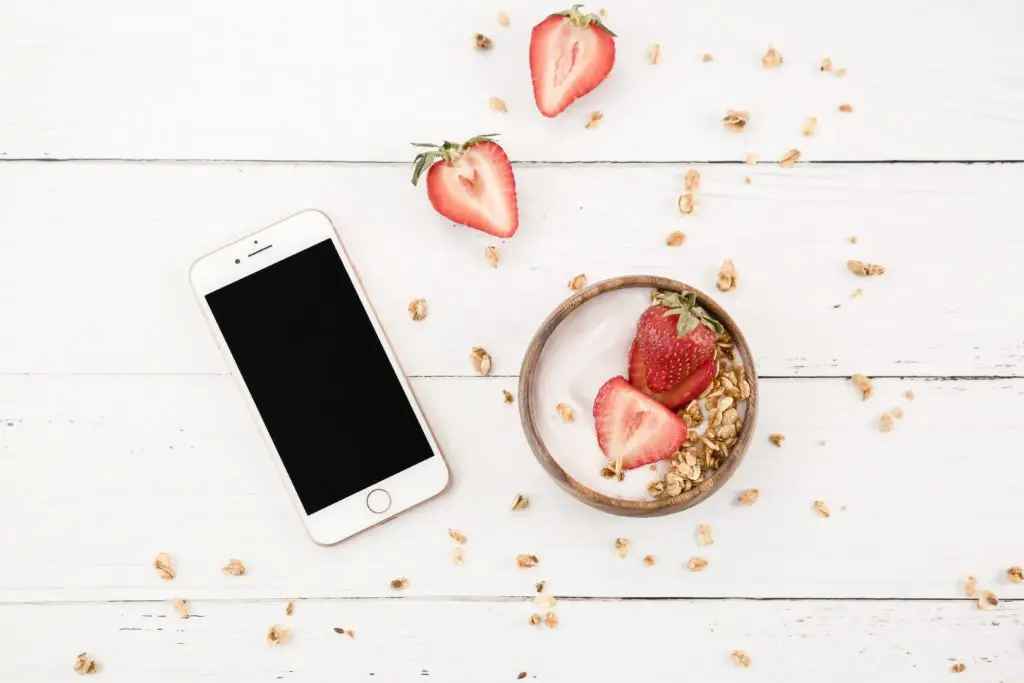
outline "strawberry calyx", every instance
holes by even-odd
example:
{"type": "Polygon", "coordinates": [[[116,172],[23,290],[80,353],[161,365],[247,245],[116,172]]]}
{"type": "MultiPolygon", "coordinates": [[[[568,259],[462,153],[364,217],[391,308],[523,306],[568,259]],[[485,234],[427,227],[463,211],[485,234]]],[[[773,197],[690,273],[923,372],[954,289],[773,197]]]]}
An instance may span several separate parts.
{"type": "Polygon", "coordinates": [[[665,317],[677,315],[678,319],[676,330],[677,337],[683,337],[702,323],[717,335],[723,334],[725,330],[721,323],[713,317],[702,307],[697,304],[697,294],[691,291],[684,293],[660,291],[654,297],[655,302],[669,309],[662,315],[665,317]]]}
{"type": "Polygon", "coordinates": [[[603,22],[599,16],[593,13],[585,14],[579,11],[583,6],[582,4],[576,4],[569,9],[564,11],[555,13],[549,16],[558,16],[567,18],[574,27],[581,28],[585,28],[591,25],[595,25],[603,30],[613,37],[618,37],[603,22]]]}
{"type": "Polygon", "coordinates": [[[415,147],[426,148],[430,151],[421,152],[414,157],[412,184],[417,185],[418,181],[424,170],[430,167],[435,161],[440,160],[453,165],[457,164],[465,150],[473,145],[487,141],[492,141],[499,133],[477,135],[470,138],[461,144],[445,140],[440,146],[434,143],[410,143],[415,147]]]}

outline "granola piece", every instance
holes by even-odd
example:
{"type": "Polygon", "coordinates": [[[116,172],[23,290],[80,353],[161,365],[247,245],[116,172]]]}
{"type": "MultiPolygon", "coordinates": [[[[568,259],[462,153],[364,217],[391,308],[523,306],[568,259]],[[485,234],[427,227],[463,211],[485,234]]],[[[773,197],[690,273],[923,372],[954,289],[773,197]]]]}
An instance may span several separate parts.
{"type": "Polygon", "coordinates": [[[915,395],[913,391],[909,390],[908,390],[904,392],[905,399],[906,398],[911,401],[915,400],[915,395]]]}
{"type": "Polygon", "coordinates": [[[698,201],[695,195],[691,192],[687,192],[680,195],[678,199],[678,208],[681,214],[688,215],[692,215],[696,210],[698,201]]]}
{"type": "Polygon", "coordinates": [[[745,160],[745,165],[753,166],[757,164],[758,160],[758,156],[755,153],[751,152],[746,155],[745,160]]]}
{"type": "Polygon", "coordinates": [[[686,236],[682,231],[675,231],[666,236],[665,244],[670,247],[679,247],[685,242],[686,236]]]}
{"type": "Polygon", "coordinates": [[[763,67],[766,69],[773,69],[779,67],[783,62],[783,56],[774,46],[770,45],[761,59],[763,67]]]}
{"type": "Polygon", "coordinates": [[[814,509],[818,515],[824,518],[830,517],[830,511],[828,507],[825,502],[820,500],[816,500],[813,504],[814,509]]]}
{"type": "Polygon", "coordinates": [[[654,555],[647,555],[643,557],[643,564],[647,567],[651,567],[655,565],[656,561],[654,555]]]}
{"type": "Polygon", "coordinates": [[[661,55],[661,48],[659,44],[656,43],[651,45],[648,49],[647,54],[648,61],[653,65],[657,65],[660,61],[661,55]]]}
{"type": "Polygon", "coordinates": [[[393,579],[390,583],[390,588],[395,591],[403,591],[407,589],[409,585],[409,580],[405,577],[398,577],[400,578],[393,579]]]}
{"type": "Polygon", "coordinates": [[[500,251],[498,247],[492,246],[485,247],[485,260],[487,264],[494,268],[498,268],[500,261],[500,251]]]}
{"type": "Polygon", "coordinates": [[[554,611],[548,611],[544,616],[543,621],[544,625],[550,629],[555,629],[558,625],[558,618],[554,611]]]}
{"type": "Polygon", "coordinates": [[[177,615],[182,619],[187,619],[190,617],[188,601],[179,597],[174,597],[172,600],[172,605],[177,615]]]}
{"type": "Polygon", "coordinates": [[[860,288],[855,288],[851,293],[851,298],[854,299],[861,298],[863,295],[863,290],[860,288]]]}
{"type": "Polygon", "coordinates": [[[819,125],[817,117],[809,117],[804,123],[802,131],[804,136],[812,136],[816,135],[819,125]]]}
{"type": "Polygon", "coordinates": [[[99,666],[97,662],[90,657],[85,651],[77,655],[75,662],[72,669],[79,675],[88,675],[97,673],[99,670],[99,666]]]}
{"type": "Polygon", "coordinates": [[[504,11],[498,11],[496,19],[500,26],[507,27],[510,25],[510,19],[508,14],[504,11]]]}
{"type": "Polygon", "coordinates": [[[526,671],[521,671],[517,676],[517,680],[521,680],[526,678],[528,674],[527,673],[526,671]]]}
{"type": "Polygon", "coordinates": [[[737,499],[740,504],[746,506],[754,505],[759,500],[759,489],[753,488],[744,491],[740,493],[737,499]]]}
{"type": "Polygon", "coordinates": [[[904,416],[903,409],[898,406],[891,409],[891,414],[897,419],[902,419],[904,416]]]}
{"type": "Polygon", "coordinates": [[[750,185],[751,183],[752,182],[750,177],[749,176],[745,176],[744,179],[744,184],[746,185],[750,185]]]}
{"type": "Polygon", "coordinates": [[[268,629],[266,637],[266,640],[269,645],[276,646],[287,643],[291,637],[291,629],[283,626],[275,624],[268,629]]]}
{"type": "Polygon", "coordinates": [[[235,576],[242,576],[247,573],[247,569],[243,561],[239,559],[233,558],[221,569],[223,574],[235,576]]]}
{"type": "Polygon", "coordinates": [[[555,407],[558,413],[564,423],[570,423],[574,422],[576,418],[574,410],[566,403],[560,403],[555,407]]]}
{"type": "Polygon", "coordinates": [[[701,61],[705,63],[707,63],[713,61],[713,56],[709,53],[704,53],[702,56],[701,61]]]}
{"type": "Polygon", "coordinates": [[[476,33],[473,37],[474,48],[478,51],[489,51],[493,46],[493,41],[488,37],[480,33],[476,33]]]}
{"type": "Polygon", "coordinates": [[[703,558],[699,557],[693,557],[688,561],[687,566],[691,572],[702,572],[707,568],[708,564],[707,560],[703,558]]]}
{"type": "Polygon", "coordinates": [[[782,168],[789,168],[794,167],[801,155],[800,151],[796,149],[791,149],[782,156],[779,162],[782,168]]]}
{"type": "Polygon", "coordinates": [[[844,113],[853,113],[853,108],[851,104],[847,103],[842,103],[844,104],[839,105],[838,110],[844,113]]]}
{"type": "Polygon", "coordinates": [[[666,487],[664,481],[660,480],[654,480],[648,484],[647,491],[650,496],[654,498],[660,498],[666,494],[666,487]]]}
{"type": "Polygon", "coordinates": [[[450,553],[450,557],[453,563],[458,566],[463,566],[465,563],[465,554],[464,550],[461,546],[457,546],[452,549],[450,553]]]}
{"type": "Polygon", "coordinates": [[[628,539],[620,537],[615,539],[614,545],[615,553],[619,558],[624,559],[628,555],[630,544],[628,539]]]}
{"type": "Polygon", "coordinates": [[[172,561],[171,557],[168,553],[162,552],[155,557],[153,565],[161,579],[166,580],[171,580],[175,578],[175,571],[172,565],[172,561]]]}
{"type": "Polygon", "coordinates": [[[703,546],[714,544],[714,530],[712,525],[703,523],[698,526],[698,543],[703,546]]]}
{"type": "Polygon", "coordinates": [[[502,397],[503,403],[509,405],[514,402],[514,398],[512,394],[506,390],[502,390],[502,397]]]}
{"type": "Polygon", "coordinates": [[[751,664],[751,658],[745,651],[736,649],[731,654],[731,658],[734,664],[738,666],[742,666],[744,668],[749,668],[751,664]]]}
{"type": "Polygon", "coordinates": [[[507,113],[507,106],[505,102],[500,98],[495,96],[491,96],[488,100],[488,105],[491,110],[497,113],[507,113]]]}
{"type": "Polygon", "coordinates": [[[517,568],[531,568],[536,567],[539,562],[537,556],[530,554],[518,554],[516,557],[517,568]]]}
{"type": "Polygon", "coordinates": [[[770,442],[777,447],[781,447],[785,439],[784,435],[780,433],[772,433],[769,437],[770,442]]]}
{"type": "Polygon", "coordinates": [[[842,78],[846,76],[847,72],[847,68],[845,67],[841,67],[835,71],[835,75],[840,78],[842,78]]]}
{"type": "Polygon", "coordinates": [[[965,593],[967,597],[971,598],[975,597],[976,593],[977,579],[972,575],[968,575],[966,578],[964,583],[965,593]]]}
{"type": "Polygon", "coordinates": [[[826,57],[821,60],[820,71],[827,72],[832,71],[833,67],[833,61],[828,57],[826,57]]]}
{"type": "Polygon", "coordinates": [[[593,111],[589,116],[588,121],[585,125],[585,129],[592,129],[597,127],[600,123],[604,117],[603,113],[600,111],[593,111]]]}
{"type": "Polygon", "coordinates": [[[287,616],[291,616],[293,614],[294,610],[294,605],[292,601],[288,601],[285,608],[285,612],[287,616]]]}
{"type": "Polygon", "coordinates": [[[355,639],[355,631],[352,629],[347,629],[340,627],[334,627],[333,630],[336,634],[345,635],[351,639],[355,639]]]}
{"type": "Polygon", "coordinates": [[[542,619],[540,615],[535,613],[529,617],[529,624],[532,626],[538,626],[542,623],[542,619]]]}
{"type": "Polygon", "coordinates": [[[574,291],[578,291],[585,287],[587,281],[586,274],[580,273],[572,278],[568,283],[568,288],[574,291]]]}
{"type": "Polygon", "coordinates": [[[699,404],[697,400],[693,400],[688,404],[684,410],[679,413],[688,429],[693,429],[698,426],[703,422],[704,416],[699,404]]]}
{"type": "Polygon", "coordinates": [[[699,190],[701,185],[701,179],[699,171],[695,169],[688,169],[684,175],[684,190],[691,191],[699,190]]]}
{"type": "Polygon", "coordinates": [[[852,244],[857,244],[858,242],[858,237],[855,235],[851,235],[848,239],[849,243],[852,244]]]}
{"type": "Polygon", "coordinates": [[[977,602],[979,609],[984,610],[989,610],[995,608],[999,603],[998,597],[990,591],[982,590],[977,602]]]}
{"type": "Polygon", "coordinates": [[[725,259],[722,264],[718,273],[716,284],[717,288],[723,292],[731,291],[737,287],[738,273],[734,264],[731,259],[725,259]]]}
{"type": "Polygon", "coordinates": [[[598,15],[602,18],[606,17],[608,13],[606,8],[600,8],[598,12],[598,15]]]}
{"type": "Polygon", "coordinates": [[[879,421],[879,427],[880,431],[885,432],[891,431],[894,425],[894,419],[891,413],[885,412],[880,416],[879,421]]]}
{"type": "Polygon", "coordinates": [[[553,608],[556,604],[556,600],[554,596],[549,593],[546,589],[542,588],[535,597],[534,601],[536,605],[549,609],[553,608]]]}
{"type": "Polygon", "coordinates": [[[517,494],[513,499],[510,505],[510,509],[511,511],[526,509],[529,505],[529,498],[521,494],[517,494]]]}
{"type": "Polygon", "coordinates": [[[855,386],[862,392],[862,400],[866,400],[871,397],[873,390],[873,385],[870,379],[863,375],[855,373],[851,376],[851,380],[855,386]]]}
{"type": "Polygon", "coordinates": [[[749,112],[729,109],[722,120],[726,128],[734,132],[742,132],[749,121],[750,117],[749,112]]]}
{"type": "Polygon", "coordinates": [[[963,673],[966,669],[966,665],[963,663],[955,663],[951,668],[952,673],[963,673]]]}
{"type": "Polygon", "coordinates": [[[466,544],[468,540],[466,536],[459,531],[449,527],[448,532],[449,537],[457,543],[460,544],[466,544]]]}
{"type": "Polygon", "coordinates": [[[1007,575],[1010,581],[1014,583],[1019,583],[1024,582],[1024,569],[1020,566],[1012,566],[1007,569],[1007,575]]]}
{"type": "Polygon", "coordinates": [[[408,311],[412,320],[417,321],[423,320],[427,314],[426,299],[419,298],[415,298],[408,304],[408,311]]]}
{"type": "Polygon", "coordinates": [[[485,375],[490,374],[492,367],[492,359],[488,352],[481,347],[473,347],[470,356],[471,363],[474,369],[478,374],[485,375]]]}
{"type": "Polygon", "coordinates": [[[881,265],[867,263],[857,260],[848,260],[847,266],[850,271],[856,275],[864,277],[869,276],[876,276],[884,274],[886,271],[885,267],[881,265]]]}

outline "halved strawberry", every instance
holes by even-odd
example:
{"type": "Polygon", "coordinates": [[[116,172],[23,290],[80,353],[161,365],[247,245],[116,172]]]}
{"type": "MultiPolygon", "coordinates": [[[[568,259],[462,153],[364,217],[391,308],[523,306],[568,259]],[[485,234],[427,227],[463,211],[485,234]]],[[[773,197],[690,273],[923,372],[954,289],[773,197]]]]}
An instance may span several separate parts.
{"type": "Polygon", "coordinates": [[[647,386],[654,392],[665,392],[692,375],[713,355],[717,336],[723,332],[723,326],[701,307],[696,305],[696,293],[661,292],[657,296],[658,303],[645,310],[638,321],[635,341],[645,363],[647,386]]]}
{"type": "Polygon", "coordinates": [[[623,469],[632,469],[661,460],[670,458],[686,440],[687,430],[685,425],[674,413],[632,386],[623,377],[614,377],[606,382],[598,392],[594,405],[594,416],[599,446],[606,456],[613,461],[621,459],[623,469]]]}
{"type": "Polygon", "coordinates": [[[539,110],[544,116],[553,117],[563,111],[574,101],[590,92],[604,80],[613,68],[615,59],[615,35],[605,26],[597,15],[578,12],[581,5],[574,5],[571,9],[551,15],[534,27],[531,37],[530,62],[535,99],[539,110]]]}
{"type": "Polygon", "coordinates": [[[518,228],[518,211],[515,181],[511,165],[503,149],[491,139],[497,134],[487,134],[474,137],[461,144],[445,141],[440,146],[427,143],[412,143],[418,147],[428,147],[430,151],[420,153],[415,158],[412,182],[415,186],[426,167],[428,197],[436,211],[450,220],[501,238],[513,237],[518,228]]]}
{"type": "Polygon", "coordinates": [[[676,386],[664,392],[654,392],[649,389],[646,378],[646,366],[642,355],[639,350],[635,339],[630,348],[628,374],[630,384],[649,395],[662,404],[671,409],[677,409],[685,406],[691,401],[699,396],[714,378],[716,368],[714,359],[710,358],[700,365],[696,371],[676,386]]]}

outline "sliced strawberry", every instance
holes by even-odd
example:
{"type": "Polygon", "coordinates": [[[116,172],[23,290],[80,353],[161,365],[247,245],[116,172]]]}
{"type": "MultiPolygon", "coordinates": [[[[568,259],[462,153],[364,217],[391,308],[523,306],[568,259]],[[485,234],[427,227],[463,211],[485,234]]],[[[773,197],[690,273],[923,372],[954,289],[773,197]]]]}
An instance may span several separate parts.
{"type": "Polygon", "coordinates": [[[544,116],[553,117],[563,111],[574,101],[590,92],[606,78],[614,66],[615,56],[614,34],[605,27],[597,15],[580,13],[576,4],[571,10],[551,15],[534,27],[531,37],[530,62],[535,99],[539,110],[544,116]]]}
{"type": "Polygon", "coordinates": [[[664,392],[653,392],[648,388],[646,378],[646,366],[635,340],[630,346],[629,365],[629,381],[631,385],[649,395],[662,404],[671,409],[677,409],[685,406],[700,395],[715,377],[715,360],[710,358],[700,365],[696,371],[676,386],[664,392]]]}
{"type": "Polygon", "coordinates": [[[594,405],[594,416],[599,446],[606,456],[613,461],[621,460],[623,469],[632,469],[661,460],[670,458],[686,440],[687,430],[685,425],[674,413],[632,386],[623,377],[614,377],[606,382],[598,392],[594,405]]]}
{"type": "Polygon", "coordinates": [[[694,374],[703,363],[713,356],[717,335],[723,332],[721,324],[696,303],[696,295],[693,291],[682,295],[674,292],[662,292],[657,296],[658,303],[648,308],[639,318],[635,341],[645,363],[647,386],[654,392],[664,392],[678,385],[686,378],[694,374]]]}
{"type": "Polygon", "coordinates": [[[518,228],[518,211],[515,181],[511,165],[503,149],[491,139],[495,133],[472,138],[461,145],[446,141],[441,146],[413,143],[419,147],[430,147],[430,151],[419,153],[414,162],[414,172],[412,181],[415,186],[424,170],[429,166],[427,173],[427,195],[436,211],[450,220],[501,238],[513,237],[518,228]]]}

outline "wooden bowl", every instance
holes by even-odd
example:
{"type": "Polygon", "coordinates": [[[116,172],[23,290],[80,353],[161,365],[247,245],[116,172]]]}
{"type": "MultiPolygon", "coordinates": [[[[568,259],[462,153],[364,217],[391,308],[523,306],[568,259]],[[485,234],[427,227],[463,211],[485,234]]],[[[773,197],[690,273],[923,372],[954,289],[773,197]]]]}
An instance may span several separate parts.
{"type": "MultiPolygon", "coordinates": [[[[597,283],[581,291],[565,301],[548,316],[535,334],[525,354],[520,374],[519,393],[520,415],[526,437],[535,457],[561,488],[577,499],[593,507],[613,514],[629,516],[660,516],[687,509],[710,497],[734,474],[748,449],[756,423],[758,399],[758,385],[755,365],[747,342],[734,321],[717,303],[699,290],[670,279],[653,276],[624,276],[597,283]],[[546,346],[559,326],[574,314],[557,344],[561,350],[552,353],[563,360],[579,354],[580,373],[588,372],[591,366],[600,364],[587,356],[606,338],[614,337],[605,356],[604,365],[617,368],[607,376],[626,375],[627,351],[621,347],[624,334],[633,334],[622,325],[634,326],[645,303],[634,301],[634,294],[627,293],[629,307],[638,309],[632,318],[630,313],[615,313],[615,329],[607,328],[608,307],[596,308],[593,320],[577,324],[589,325],[588,336],[577,341],[572,320],[584,321],[584,305],[605,294],[608,305],[618,305],[607,294],[640,287],[642,297],[648,295],[645,290],[656,289],[680,292],[695,291],[700,305],[719,320],[733,340],[736,352],[744,365],[751,392],[746,403],[742,429],[727,458],[718,469],[693,488],[674,497],[644,500],[601,493],[568,473],[551,454],[541,435],[547,430],[549,437],[554,426],[539,425],[540,420],[554,420],[551,396],[537,396],[540,383],[548,381],[545,376],[558,371],[546,368],[542,360],[546,346]],[[570,346],[585,347],[580,353],[565,350],[570,346]],[[542,402],[546,405],[543,415],[539,413],[542,402]]],[[[578,417],[574,424],[559,424],[558,429],[587,429],[583,413],[591,414],[596,383],[590,380],[586,387],[575,391],[574,409],[578,417]]],[[[601,469],[601,460],[594,460],[594,473],[601,469]]],[[[573,383],[571,379],[555,382],[559,386],[573,383]]],[[[586,435],[577,431],[572,438],[583,439],[586,435]]],[[[592,431],[589,436],[596,450],[596,437],[592,431]]]]}

